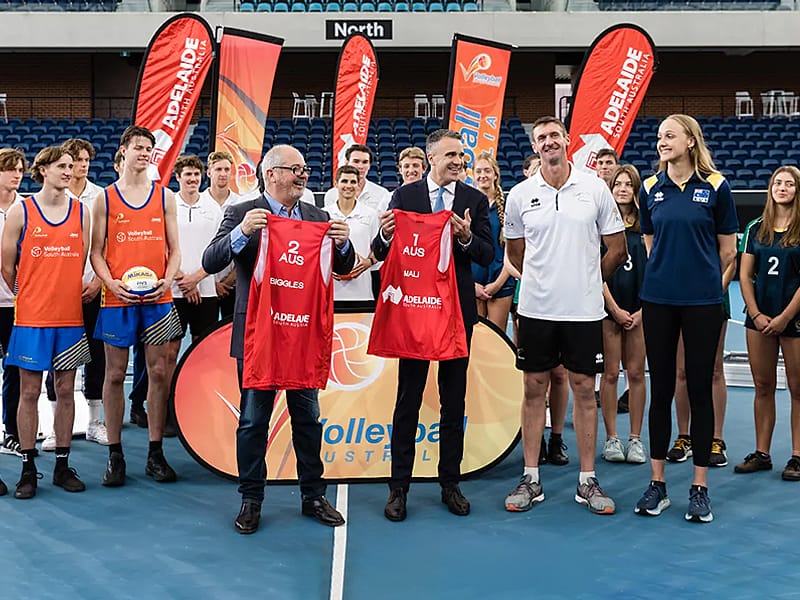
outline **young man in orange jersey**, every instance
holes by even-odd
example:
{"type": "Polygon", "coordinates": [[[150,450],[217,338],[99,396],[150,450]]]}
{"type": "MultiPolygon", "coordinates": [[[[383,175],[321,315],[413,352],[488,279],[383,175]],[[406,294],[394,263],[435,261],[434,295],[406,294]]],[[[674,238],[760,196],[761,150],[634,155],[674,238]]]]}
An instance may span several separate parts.
{"type": "Polygon", "coordinates": [[[178,477],[164,458],[162,443],[171,370],[167,342],[181,335],[180,321],[172,303],[171,286],[180,264],[175,198],[171,191],[149,180],[147,170],[155,143],[154,135],[144,127],[130,126],[122,134],[120,145],[124,160],[119,180],[104,190],[94,203],[91,260],[97,276],[103,283],[101,305],[95,336],[105,342],[106,366],[103,394],[109,445],[109,460],[102,484],[112,487],[125,485],[126,470],[121,437],[124,408],[123,386],[127,367],[129,347],[140,341],[144,344],[146,367],[149,383],[147,392],[149,447],[145,473],[159,482],[174,482],[178,477]],[[158,278],[152,291],[142,295],[133,294],[120,279],[127,270],[139,266],[151,269],[158,278]]]}
{"type": "Polygon", "coordinates": [[[20,372],[20,401],[18,411],[18,422],[22,459],[22,473],[15,492],[15,498],[28,499],[36,495],[38,474],[34,462],[35,444],[38,427],[38,403],[44,371],[54,370],[57,403],[55,415],[56,457],[53,484],[71,492],[81,492],[86,488],[68,462],[74,417],[74,384],[76,368],[91,359],[83,324],[81,295],[83,270],[89,246],[89,216],[78,200],[68,197],[67,191],[71,178],[73,159],[62,147],[49,147],[39,152],[31,169],[32,178],[43,186],[39,193],[14,205],[9,212],[2,239],[2,277],[10,289],[16,286],[15,321],[7,353],[7,363],[18,367],[20,372]]]}

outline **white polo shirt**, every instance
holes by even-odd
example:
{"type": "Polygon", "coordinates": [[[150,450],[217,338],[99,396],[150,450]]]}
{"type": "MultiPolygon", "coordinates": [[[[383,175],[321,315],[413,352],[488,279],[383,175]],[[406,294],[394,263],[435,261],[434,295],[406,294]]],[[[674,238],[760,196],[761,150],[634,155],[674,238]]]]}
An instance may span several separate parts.
{"type": "MultiPolygon", "coordinates": [[[[336,203],[325,208],[331,218],[346,221],[350,228],[350,241],[358,255],[365,258],[371,254],[371,243],[377,234],[379,227],[379,212],[357,201],[355,206],[349,215],[345,216],[341,211],[336,203]]],[[[372,281],[369,268],[357,277],[351,280],[342,281],[334,280],[334,300],[373,300],[372,281]]]]}
{"type": "MultiPolygon", "coordinates": [[[[387,189],[368,180],[367,180],[361,194],[357,197],[357,202],[361,204],[376,210],[379,214],[387,210],[391,198],[391,194],[387,189]]],[[[337,202],[338,198],[338,189],[333,187],[325,193],[324,200],[324,206],[326,210],[337,202]]]]}
{"type": "Polygon", "coordinates": [[[505,206],[505,239],[525,239],[525,251],[518,308],[518,313],[525,317],[556,321],[597,321],[605,318],[600,263],[601,236],[624,232],[624,225],[610,191],[604,181],[593,174],[585,174],[571,165],[571,173],[563,188],[557,190],[545,182],[540,172],[513,187],[508,196],[505,206]]]}
{"type": "MultiPolygon", "coordinates": [[[[215,235],[222,220],[222,211],[216,201],[211,198],[201,196],[193,206],[183,200],[179,193],[175,193],[179,245],[181,257],[180,271],[187,275],[195,272],[202,267],[202,254],[215,235]]],[[[209,275],[199,282],[198,289],[202,297],[217,297],[214,276],[209,275]]],[[[172,292],[174,297],[184,297],[176,282],[172,284],[172,292]]]]}
{"type": "MultiPolygon", "coordinates": [[[[14,307],[14,296],[2,277],[0,277],[0,307],[14,307]]],[[[0,209],[0,239],[2,238],[2,234],[7,218],[7,211],[0,209]]],[[[17,192],[14,200],[9,206],[8,210],[23,199],[23,196],[17,192]]]]}
{"type": "MultiPolygon", "coordinates": [[[[228,207],[240,201],[242,197],[231,190],[230,189],[228,197],[222,205],[219,205],[210,192],[210,187],[200,193],[201,200],[208,201],[212,201],[220,207],[221,214],[224,218],[224,214],[228,207]]],[[[233,268],[233,262],[232,262],[222,270],[214,275],[214,280],[217,282],[222,281],[230,273],[233,268]]]]}
{"type": "MultiPolygon", "coordinates": [[[[94,203],[98,195],[104,192],[103,188],[86,179],[86,183],[83,191],[80,196],[75,196],[68,188],[66,191],[68,197],[73,198],[77,198],[82,204],[84,208],[84,212],[88,213],[89,225],[89,230],[91,233],[91,220],[94,203]]],[[[83,279],[83,284],[85,285],[95,279],[96,276],[88,256],[87,256],[84,268],[83,279]]]]}

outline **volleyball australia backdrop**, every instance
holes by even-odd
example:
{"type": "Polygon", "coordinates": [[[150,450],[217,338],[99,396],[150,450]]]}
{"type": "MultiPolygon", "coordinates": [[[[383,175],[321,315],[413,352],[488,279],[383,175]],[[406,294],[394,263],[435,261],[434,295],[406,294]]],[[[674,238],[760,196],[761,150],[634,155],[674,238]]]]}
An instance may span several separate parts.
{"type": "Polygon", "coordinates": [[[190,125],[190,121],[199,100],[205,79],[214,60],[216,49],[211,30],[206,21],[191,13],[181,13],[165,21],[152,37],[144,56],[135,92],[132,122],[136,125],[145,127],[153,133],[156,141],[148,169],[148,176],[153,180],[169,182],[174,164],[179,154],[190,125]]]}
{"type": "Polygon", "coordinates": [[[595,173],[597,152],[605,148],[611,148],[621,155],[624,147],[657,65],[657,56],[652,39],[643,28],[631,24],[619,24],[608,28],[599,35],[587,51],[579,73],[566,123],[570,138],[568,156],[577,168],[587,172],[595,173]]]}
{"type": "Polygon", "coordinates": [[[217,63],[217,72],[210,137],[215,151],[227,151],[233,158],[233,176],[230,181],[231,190],[241,195],[257,188],[256,168],[261,158],[266,122],[277,65],[284,39],[273,37],[242,30],[221,27],[216,30],[219,43],[219,59],[217,63]]]}
{"type": "MultiPolygon", "coordinates": [[[[389,478],[390,470],[390,451],[391,425],[397,387],[397,360],[367,355],[367,346],[373,315],[369,313],[335,314],[330,374],[326,390],[320,390],[319,398],[323,436],[322,454],[326,478],[334,480],[364,480],[389,478]]],[[[219,475],[237,477],[236,442],[240,398],[235,361],[229,355],[231,326],[229,322],[219,326],[193,345],[182,358],[173,380],[172,401],[181,439],[188,452],[201,464],[219,475]]],[[[513,447],[519,435],[519,407],[523,392],[522,378],[514,366],[515,352],[508,338],[492,325],[482,320],[474,329],[468,374],[465,420],[465,445],[462,472],[466,475],[488,468],[503,459],[513,447]]],[[[437,474],[439,427],[439,402],[437,384],[437,364],[432,362],[417,428],[414,478],[435,478],[437,474]]],[[[271,422],[266,457],[269,481],[296,481],[296,461],[291,441],[291,426],[284,393],[277,395],[271,422]]]]}
{"type": "Polygon", "coordinates": [[[496,42],[454,34],[451,49],[451,60],[445,112],[449,129],[460,132],[464,149],[468,184],[473,183],[472,174],[475,158],[484,150],[495,156],[500,130],[512,46],[496,42]]]}

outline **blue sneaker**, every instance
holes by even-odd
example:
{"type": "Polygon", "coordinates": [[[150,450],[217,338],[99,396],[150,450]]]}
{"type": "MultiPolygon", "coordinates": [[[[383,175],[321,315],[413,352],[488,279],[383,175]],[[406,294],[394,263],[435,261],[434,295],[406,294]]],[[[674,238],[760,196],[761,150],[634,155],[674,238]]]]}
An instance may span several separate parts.
{"type": "Polygon", "coordinates": [[[688,521],[703,523],[707,523],[713,521],[713,515],[711,511],[711,503],[708,494],[708,488],[704,486],[694,485],[690,489],[689,506],[684,518],[688,521]]]}
{"type": "Polygon", "coordinates": [[[659,516],[663,510],[669,507],[671,503],[667,495],[666,486],[664,482],[656,481],[651,481],[648,487],[634,509],[634,513],[644,516],[659,516]]]}

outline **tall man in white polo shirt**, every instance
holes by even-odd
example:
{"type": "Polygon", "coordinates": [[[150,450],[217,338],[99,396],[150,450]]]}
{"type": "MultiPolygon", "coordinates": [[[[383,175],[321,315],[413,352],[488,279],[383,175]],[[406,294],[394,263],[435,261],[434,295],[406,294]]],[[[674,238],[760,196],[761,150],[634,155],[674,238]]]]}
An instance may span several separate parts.
{"type": "Polygon", "coordinates": [[[326,208],[332,219],[346,221],[350,227],[350,240],[356,252],[356,262],[351,272],[345,276],[334,275],[334,300],[365,301],[374,300],[371,277],[365,272],[377,262],[371,250],[371,243],[377,234],[379,227],[379,217],[377,211],[359,202],[356,197],[360,177],[357,168],[345,164],[336,171],[336,185],[338,192],[338,202],[326,208]]]}
{"type": "MultiPolygon", "coordinates": [[[[180,188],[176,196],[178,235],[181,263],[172,286],[173,301],[178,313],[184,335],[190,330],[193,341],[218,321],[218,303],[214,277],[202,269],[202,255],[218,229],[223,214],[217,202],[198,193],[204,164],[197,156],[187,155],[177,158],[174,170],[180,188]]],[[[171,358],[176,358],[180,347],[181,339],[171,341],[171,358]]]]}
{"type": "MultiPolygon", "coordinates": [[[[6,365],[5,351],[7,349],[14,321],[14,295],[4,281],[0,277],[0,343],[3,353],[2,364],[3,368],[2,389],[2,418],[4,426],[4,434],[0,448],[0,453],[21,456],[17,424],[17,411],[19,403],[20,384],[18,367],[6,365]]],[[[28,165],[23,152],[13,148],[2,148],[0,152],[0,236],[6,221],[6,216],[12,205],[20,201],[23,197],[17,192],[28,165]]]]}
{"type": "MultiPolygon", "coordinates": [[[[100,292],[101,282],[96,276],[89,260],[84,265],[82,296],[84,325],[89,346],[91,359],[83,368],[83,392],[89,408],[89,417],[85,434],[86,440],[108,446],[106,427],[102,420],[102,390],[105,372],[105,355],[103,342],[94,338],[94,332],[100,308],[100,292]]],[[[73,169],[67,195],[79,199],[90,219],[95,199],[103,192],[103,188],[99,187],[87,178],[91,161],[95,156],[95,149],[89,141],[79,138],[73,138],[66,141],[61,147],[73,158],[73,169]]],[[[47,395],[55,418],[56,395],[52,370],[46,377],[47,395]]],[[[51,431],[42,443],[42,450],[52,452],[56,449],[55,431],[51,431]]]]}
{"type": "MultiPolygon", "coordinates": [[[[217,203],[223,215],[228,207],[239,200],[240,196],[232,191],[230,187],[231,177],[236,176],[232,171],[233,159],[229,152],[221,151],[216,151],[209,154],[206,165],[206,173],[209,179],[209,187],[200,194],[202,200],[212,199],[217,203]]],[[[228,267],[215,275],[216,291],[221,315],[223,319],[233,314],[235,299],[235,288],[236,274],[232,262],[228,267]]]]}
{"type": "Polygon", "coordinates": [[[574,398],[574,423],[581,466],[575,500],[597,514],[614,514],[615,504],[601,488],[594,471],[594,457],[596,448],[597,410],[594,397],[594,376],[603,369],[602,338],[602,321],[605,315],[601,284],[628,258],[623,223],[607,185],[599,178],[581,172],[568,162],[566,152],[569,139],[564,124],[554,117],[542,117],[535,122],[532,130],[533,148],[541,158],[541,168],[535,175],[512,188],[506,202],[505,225],[506,249],[511,264],[522,274],[518,313],[519,324],[517,368],[524,372],[525,392],[522,414],[524,473],[519,483],[506,499],[507,511],[524,511],[545,499],[538,470],[540,442],[545,423],[545,396],[551,371],[562,363],[567,370],[574,398]],[[601,239],[609,250],[600,260],[601,239]]]}
{"type": "MultiPolygon", "coordinates": [[[[346,164],[355,167],[358,171],[360,177],[357,192],[357,201],[375,210],[380,214],[386,210],[392,197],[389,191],[381,186],[367,180],[367,175],[373,159],[373,154],[369,147],[362,145],[352,145],[345,151],[346,164]]],[[[338,187],[333,187],[325,193],[324,200],[325,209],[336,203],[338,196],[338,187]]]]}

